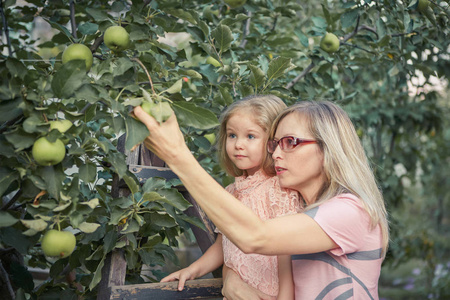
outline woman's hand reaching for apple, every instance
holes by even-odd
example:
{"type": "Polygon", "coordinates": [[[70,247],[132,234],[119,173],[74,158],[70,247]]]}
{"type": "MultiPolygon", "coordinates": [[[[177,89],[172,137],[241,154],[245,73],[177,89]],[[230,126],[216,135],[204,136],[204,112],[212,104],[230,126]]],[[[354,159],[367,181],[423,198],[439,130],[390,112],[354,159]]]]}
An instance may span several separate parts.
{"type": "Polygon", "coordinates": [[[179,128],[178,122],[174,113],[164,122],[159,123],[157,120],[147,113],[140,106],[134,107],[134,113],[137,118],[146,125],[150,133],[144,142],[145,146],[163,160],[170,166],[173,165],[187,157],[192,156],[188,148],[185,143],[183,135],[179,128]]]}

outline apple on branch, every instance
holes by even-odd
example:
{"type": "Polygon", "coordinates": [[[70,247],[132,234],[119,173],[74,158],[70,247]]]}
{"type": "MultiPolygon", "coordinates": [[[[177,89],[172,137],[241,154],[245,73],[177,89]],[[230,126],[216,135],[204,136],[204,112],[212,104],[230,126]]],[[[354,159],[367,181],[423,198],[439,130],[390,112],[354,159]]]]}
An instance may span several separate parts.
{"type": "Polygon", "coordinates": [[[104,42],[107,47],[111,50],[115,52],[120,52],[127,49],[128,48],[130,44],[130,40],[129,33],[121,26],[115,25],[117,26],[112,26],[107,28],[104,34],[104,42]]]}
{"type": "Polygon", "coordinates": [[[76,244],[76,240],[75,236],[72,232],[68,231],[60,231],[52,229],[45,233],[42,239],[41,243],[41,247],[45,255],[51,257],[55,257],[64,258],[70,255],[74,251],[76,244]]]}
{"type": "Polygon", "coordinates": [[[89,71],[92,66],[93,62],[93,56],[91,50],[86,46],[82,44],[71,44],[71,45],[67,47],[64,51],[62,55],[62,62],[63,64],[69,62],[67,61],[76,60],[84,60],[86,64],[86,70],[89,71]]]}
{"type": "Polygon", "coordinates": [[[337,36],[332,33],[326,33],[322,38],[320,42],[320,45],[321,49],[329,53],[333,53],[339,50],[340,42],[337,36]]]}
{"type": "Polygon", "coordinates": [[[164,122],[171,116],[173,111],[169,103],[167,102],[161,101],[157,103],[153,103],[148,101],[141,104],[142,109],[148,114],[152,116],[156,120],[160,123],[164,122]]]}
{"type": "Polygon", "coordinates": [[[48,141],[46,137],[41,137],[34,142],[32,149],[32,155],[34,159],[39,165],[44,166],[51,166],[60,163],[64,159],[65,155],[65,146],[63,142],[59,139],[57,139],[53,142],[48,141]]]}

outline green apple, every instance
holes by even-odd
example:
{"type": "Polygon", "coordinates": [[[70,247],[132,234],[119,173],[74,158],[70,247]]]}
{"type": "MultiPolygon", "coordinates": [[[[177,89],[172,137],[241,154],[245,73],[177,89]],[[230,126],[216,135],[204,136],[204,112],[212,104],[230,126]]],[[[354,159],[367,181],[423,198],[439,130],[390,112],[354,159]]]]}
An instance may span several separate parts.
{"type": "Polygon", "coordinates": [[[63,133],[67,131],[73,125],[72,122],[66,119],[62,120],[54,120],[49,122],[50,124],[50,130],[57,129],[59,132],[63,133]]]}
{"type": "Polygon", "coordinates": [[[65,146],[63,142],[59,139],[52,143],[48,141],[46,137],[41,137],[33,143],[32,151],[32,155],[35,161],[40,165],[45,166],[49,166],[54,165],[60,163],[64,159],[65,155],[65,146]]]}
{"type": "Polygon", "coordinates": [[[228,5],[231,8],[237,8],[245,4],[247,0],[224,0],[224,3],[228,5]]]}
{"type": "Polygon", "coordinates": [[[148,114],[152,116],[154,118],[160,123],[164,122],[171,116],[173,111],[169,103],[167,102],[161,101],[158,103],[145,102],[141,104],[142,109],[148,114]]]}
{"type": "Polygon", "coordinates": [[[429,0],[419,0],[417,6],[417,10],[420,12],[425,12],[427,9],[429,5],[429,0]]]}
{"type": "Polygon", "coordinates": [[[338,51],[340,44],[340,42],[337,36],[332,33],[326,33],[322,38],[320,42],[320,45],[321,49],[329,53],[332,53],[338,51]]]}
{"type": "Polygon", "coordinates": [[[210,134],[205,134],[204,136],[210,143],[212,146],[214,143],[216,138],[215,133],[208,133],[210,134]]]}
{"type": "Polygon", "coordinates": [[[111,50],[115,52],[119,52],[124,50],[128,48],[130,44],[130,40],[129,33],[121,26],[116,25],[118,26],[112,26],[107,28],[104,34],[104,42],[107,47],[111,50]]]}
{"type": "Polygon", "coordinates": [[[63,64],[69,62],[67,61],[76,60],[84,60],[86,64],[86,70],[89,71],[92,66],[93,62],[93,56],[91,50],[86,46],[82,44],[71,44],[71,45],[67,47],[64,51],[62,55],[62,62],[63,64]]]}
{"type": "Polygon", "coordinates": [[[217,60],[214,58],[210,56],[208,56],[206,60],[206,63],[213,65],[215,67],[221,67],[221,63],[217,60]]]}
{"type": "Polygon", "coordinates": [[[41,247],[45,255],[51,257],[56,257],[63,258],[69,256],[74,251],[76,244],[76,240],[75,236],[72,232],[66,231],[60,231],[52,229],[46,232],[43,237],[41,243],[41,247]]]}

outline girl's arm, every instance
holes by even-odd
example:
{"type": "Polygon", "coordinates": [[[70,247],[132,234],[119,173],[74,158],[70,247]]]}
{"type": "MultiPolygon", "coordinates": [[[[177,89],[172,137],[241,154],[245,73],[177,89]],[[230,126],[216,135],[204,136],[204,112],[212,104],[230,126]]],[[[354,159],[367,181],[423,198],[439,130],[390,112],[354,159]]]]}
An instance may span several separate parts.
{"type": "Polygon", "coordinates": [[[338,247],[333,241],[312,218],[304,214],[297,214],[263,221],[250,209],[235,198],[219,185],[200,165],[193,156],[185,143],[174,114],[166,121],[160,124],[139,107],[135,107],[134,113],[147,127],[150,133],[145,142],[146,147],[167,163],[172,170],[176,173],[191,195],[220,230],[225,235],[240,249],[245,253],[256,253],[269,255],[300,254],[320,252],[338,247]]]}
{"type": "Polygon", "coordinates": [[[294,300],[294,286],[292,270],[291,255],[283,255],[278,257],[278,265],[279,287],[279,292],[276,300],[294,300]]]}
{"type": "Polygon", "coordinates": [[[231,269],[224,264],[223,267],[223,286],[222,293],[226,300],[270,300],[271,297],[250,286],[242,280],[240,276],[231,269]]]}
{"type": "Polygon", "coordinates": [[[161,282],[166,282],[178,280],[179,281],[178,286],[179,291],[183,290],[185,282],[196,278],[204,276],[206,274],[215,270],[223,264],[224,258],[223,260],[222,239],[222,234],[218,234],[215,243],[208,248],[208,249],[201,257],[186,268],[182,269],[171,274],[162,279],[161,282]]]}

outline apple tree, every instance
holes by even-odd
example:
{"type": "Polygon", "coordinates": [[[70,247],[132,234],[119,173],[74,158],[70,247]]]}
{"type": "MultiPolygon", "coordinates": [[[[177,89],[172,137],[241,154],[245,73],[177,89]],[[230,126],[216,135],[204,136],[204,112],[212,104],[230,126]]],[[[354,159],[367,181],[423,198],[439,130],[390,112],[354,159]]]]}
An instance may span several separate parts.
{"type": "MultiPolygon", "coordinates": [[[[129,113],[135,105],[141,105],[161,122],[173,111],[177,115],[188,145],[203,166],[223,185],[231,182],[217,163],[211,137],[218,124],[218,115],[231,102],[251,94],[271,93],[280,97],[288,104],[303,100],[325,99],[336,101],[348,111],[368,152],[392,217],[392,244],[387,261],[395,264],[414,257],[426,257],[431,270],[450,247],[441,243],[444,253],[436,252],[427,236],[403,230],[394,213],[411,199],[410,187],[421,186],[421,192],[430,199],[429,212],[437,211],[448,205],[448,191],[432,188],[430,177],[421,175],[426,171],[440,180],[448,180],[440,170],[442,160],[448,161],[448,151],[437,151],[438,145],[448,145],[449,137],[446,125],[449,65],[449,2],[440,0],[376,1],[337,1],[309,2],[272,0],[182,1],[165,0],[125,1],[53,1],[31,0],[27,1],[1,1],[2,38],[0,62],[0,205],[0,246],[2,253],[13,253],[18,260],[2,260],[12,288],[34,298],[54,295],[95,297],[106,255],[115,249],[124,249],[128,268],[127,283],[143,282],[140,272],[142,265],[156,266],[177,260],[173,250],[179,243],[177,237],[187,231],[190,225],[203,226],[199,221],[182,213],[190,205],[175,188],[180,181],[150,178],[142,186],[128,169],[125,154],[117,149],[119,138],[124,138],[127,151],[143,141],[149,131],[129,113]],[[76,248],[70,256],[58,258],[45,256],[40,245],[43,235],[51,230],[71,231],[76,237],[76,248]],[[36,287],[32,282],[27,267],[50,268],[50,279],[36,287]],[[121,178],[132,192],[126,197],[111,196],[113,178],[121,178]],[[60,142],[65,146],[54,149],[52,145],[60,142]]],[[[145,279],[153,282],[162,276],[155,268],[153,275],[145,279]]]]}

